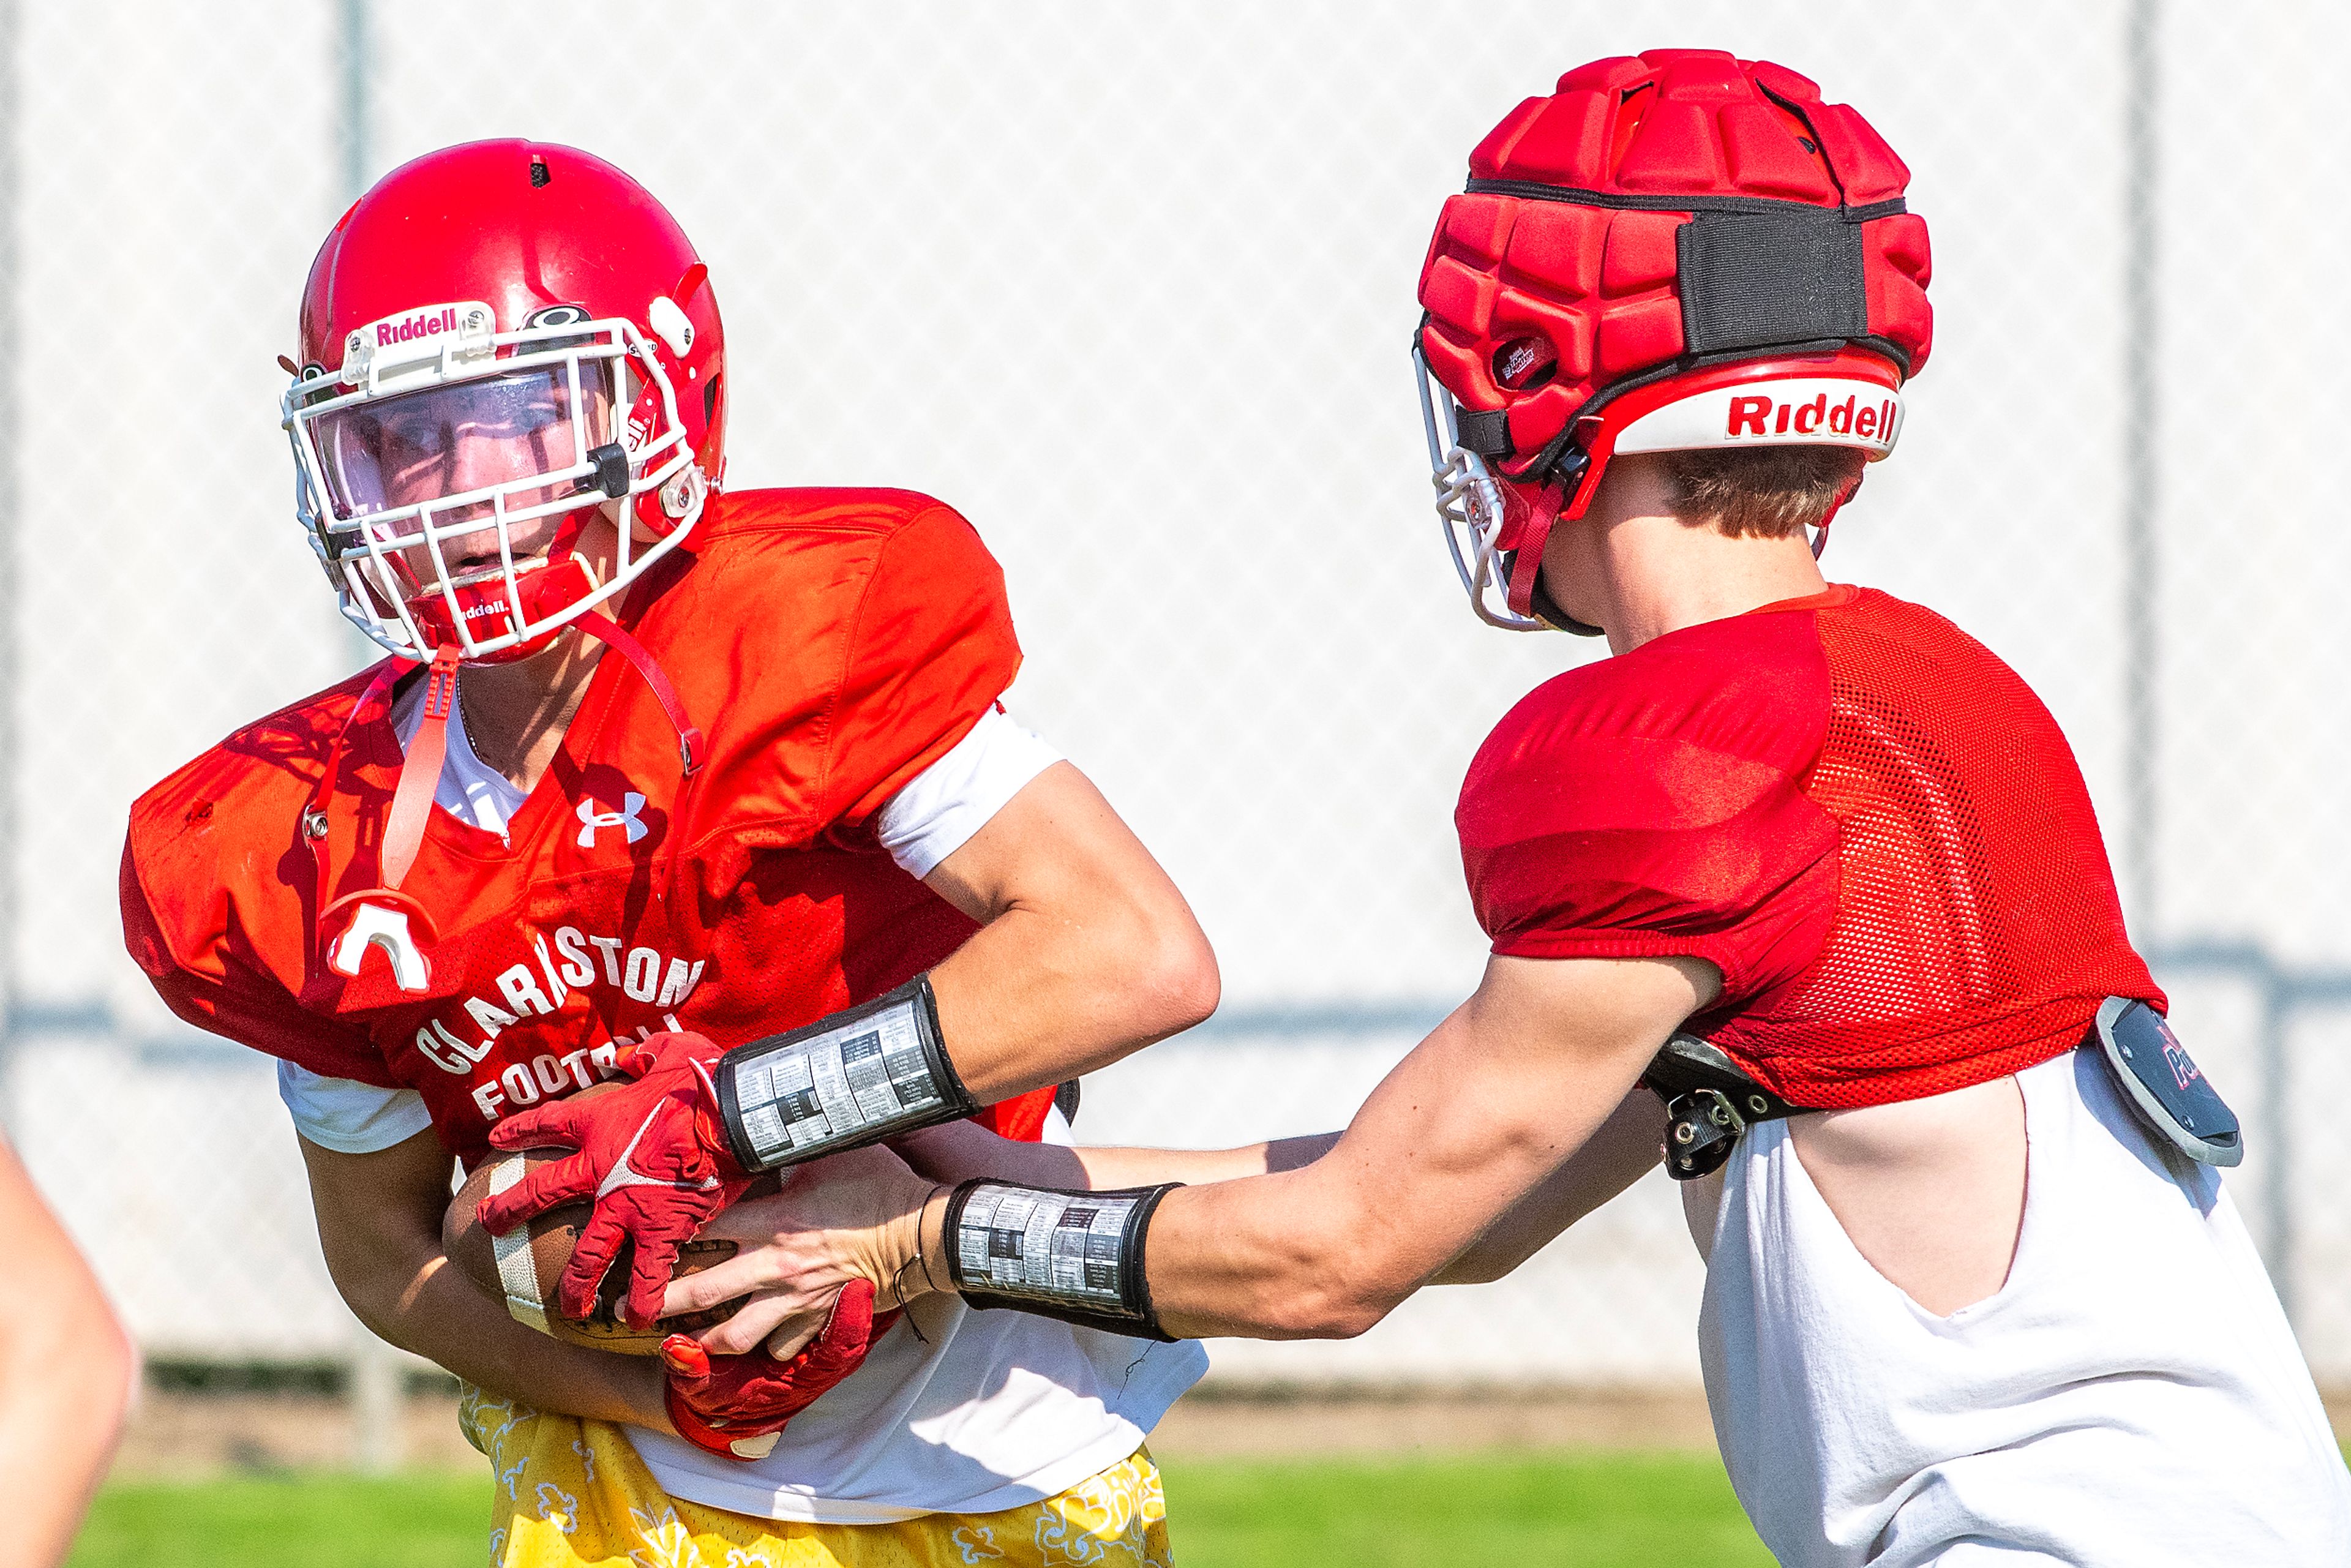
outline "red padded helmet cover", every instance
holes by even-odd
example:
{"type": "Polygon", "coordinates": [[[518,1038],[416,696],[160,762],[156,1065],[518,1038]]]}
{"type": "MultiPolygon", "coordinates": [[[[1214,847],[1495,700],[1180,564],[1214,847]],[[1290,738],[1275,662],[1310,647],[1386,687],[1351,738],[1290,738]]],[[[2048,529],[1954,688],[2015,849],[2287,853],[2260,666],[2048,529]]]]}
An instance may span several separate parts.
{"type": "Polygon", "coordinates": [[[1929,254],[1924,220],[1900,208],[1909,171],[1856,110],[1823,101],[1817,86],[1786,68],[1716,51],[1661,50],[1589,63],[1560,78],[1554,95],[1523,101],[1472,152],[1468,192],[1447,199],[1420,278],[1421,346],[1430,370],[1467,411],[1507,413],[1508,447],[1495,466],[1520,478],[1577,419],[1596,415],[1614,392],[1703,365],[1789,357],[1785,346],[1688,351],[1684,229],[1698,212],[1797,221],[1829,213],[1857,228],[1865,329],[1840,331],[1842,342],[1885,356],[1906,378],[1922,368],[1930,351],[1929,254]]]}

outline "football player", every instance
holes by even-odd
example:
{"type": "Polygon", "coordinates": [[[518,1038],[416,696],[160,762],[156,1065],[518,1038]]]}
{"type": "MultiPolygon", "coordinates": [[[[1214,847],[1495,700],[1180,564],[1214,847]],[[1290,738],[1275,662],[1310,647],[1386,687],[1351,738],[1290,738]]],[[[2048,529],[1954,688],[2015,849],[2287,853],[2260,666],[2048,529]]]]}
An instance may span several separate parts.
{"type": "Polygon", "coordinates": [[[1874,590],[1826,583],[1814,561],[1831,518],[1896,443],[1930,343],[1927,228],[1905,205],[1907,170],[1860,115],[1782,67],[1693,50],[1587,64],[1513,110],[1472,153],[1468,191],[1448,200],[1422,275],[1416,351],[1440,494],[1471,602],[1489,622],[1605,634],[1612,656],[1545,683],[1505,716],[1472,762],[1455,817],[1471,896],[1494,952],[1479,988],[1379,1086],[1343,1134],[1219,1154],[1015,1148],[975,1128],[934,1130],[856,1162],[755,1201],[767,1243],[669,1291],[673,1309],[711,1305],[755,1282],[790,1281],[705,1342],[803,1334],[842,1280],[873,1281],[1147,1335],[1346,1336],[1363,1332],[1423,1283],[1495,1279],[1658,1163],[1661,1145],[1708,1269],[1699,1333],[1707,1389],[1728,1470],[1765,1544],[1789,1565],[2337,1563],[2351,1560],[2351,1484],[2285,1317],[2217,1171],[2241,1152],[2235,1124],[2162,1019],[2165,998],[2129,944],[2088,793],[2059,727],[2016,674],[1945,618],[1874,590]]]}
{"type": "Polygon", "coordinates": [[[138,1375],[137,1355],[90,1270],[40,1197],[14,1152],[0,1139],[0,1254],[7,1257],[11,1287],[9,1314],[0,1321],[0,1562],[42,1568],[62,1562],[115,1446],[138,1375]]]}
{"type": "MultiPolygon", "coordinates": [[[[496,1301],[448,1267],[440,1240],[454,1155],[470,1168],[517,1120],[584,1146],[505,1196],[514,1207],[549,1197],[590,1160],[608,1201],[689,1234],[744,1186],[676,1161],[632,1118],[611,1146],[560,1114],[591,1086],[635,1116],[733,1045],[784,1035],[755,1127],[810,1158],[930,1115],[976,1115],[1014,1140],[1061,1128],[1054,1086],[1207,1016],[1217,999],[1215,960],[1180,894],[1085,778],[998,706],[1020,662],[998,569],[964,518],[928,497],[882,489],[721,490],[731,379],[711,276],[667,211],[611,164],[563,147],[506,140],[439,151],[390,172],[338,221],[310,269],[284,406],[303,525],[347,615],[388,651],[381,664],[237,731],[135,804],[120,880],[128,946],[181,1018],[277,1056],[334,1280],[370,1328],[465,1379],[468,1429],[500,1477],[493,1557],[511,1565],[685,1558],[841,1562],[1040,1561],[1047,1543],[1164,1560],[1164,1502],[1142,1437],[1206,1364],[1196,1345],[1179,1349],[930,1300],[881,1319],[854,1293],[801,1354],[627,1358],[556,1342],[533,1303],[496,1301]]],[[[585,1317],[609,1275],[632,1324],[653,1319],[668,1269],[648,1246],[627,1266],[610,1224],[581,1236],[558,1307],[585,1317]]]]}

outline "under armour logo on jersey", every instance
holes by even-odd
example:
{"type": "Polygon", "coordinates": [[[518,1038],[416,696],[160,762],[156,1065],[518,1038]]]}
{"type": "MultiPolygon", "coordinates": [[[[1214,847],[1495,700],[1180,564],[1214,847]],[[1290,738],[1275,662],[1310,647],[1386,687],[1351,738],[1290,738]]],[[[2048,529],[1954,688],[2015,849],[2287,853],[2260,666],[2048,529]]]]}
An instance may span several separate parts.
{"type": "Polygon", "coordinates": [[[649,830],[640,818],[646,799],[636,791],[628,791],[623,794],[622,809],[618,811],[599,811],[593,800],[583,800],[576,806],[576,813],[582,826],[577,841],[579,848],[592,849],[599,829],[612,827],[624,828],[627,842],[632,845],[648,835],[649,830]]]}

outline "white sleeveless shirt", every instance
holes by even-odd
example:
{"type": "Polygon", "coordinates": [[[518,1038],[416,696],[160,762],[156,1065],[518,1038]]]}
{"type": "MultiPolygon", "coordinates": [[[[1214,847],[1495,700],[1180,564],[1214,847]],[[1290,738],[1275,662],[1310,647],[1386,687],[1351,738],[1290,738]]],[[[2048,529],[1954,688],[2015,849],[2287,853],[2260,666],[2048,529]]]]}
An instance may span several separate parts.
{"type": "Polygon", "coordinates": [[[1788,1568],[2019,1568],[2032,1563],[2094,1568],[2339,1568],[2351,1563],[2351,1483],[2290,1326],[2219,1173],[2158,1145],[2127,1108],[2096,1053],[2080,1049],[2021,1073],[2029,1148],[2025,1208],[2010,1278],[1995,1295],[1943,1318],[1927,1312],[1862,1258],[1803,1169],[1784,1120],[1752,1127],[1726,1167],[1700,1324],[1703,1367],[1717,1433],[1733,1484],[1765,1543],[1788,1568]]]}

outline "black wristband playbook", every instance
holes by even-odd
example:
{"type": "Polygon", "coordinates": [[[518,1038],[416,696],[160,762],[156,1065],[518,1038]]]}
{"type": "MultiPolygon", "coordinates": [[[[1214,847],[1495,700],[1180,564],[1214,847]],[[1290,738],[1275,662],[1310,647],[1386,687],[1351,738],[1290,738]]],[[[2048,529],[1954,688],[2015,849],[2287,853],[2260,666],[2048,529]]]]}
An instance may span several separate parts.
{"type": "Polygon", "coordinates": [[[871,1001],[841,1010],[801,1028],[736,1047],[724,1054],[714,1070],[723,1124],[736,1159],[747,1173],[770,1169],[843,1151],[971,1114],[981,1108],[960,1082],[943,1046],[933,992],[925,974],[871,1001]]]}
{"type": "Polygon", "coordinates": [[[978,1178],[956,1186],[945,1212],[945,1243],[950,1281],[970,1306],[983,1309],[1011,1308],[1105,1332],[1172,1343],[1152,1306],[1144,1263],[1144,1239],[1151,1216],[1165,1195],[1183,1183],[1097,1193],[1033,1188],[978,1178]]]}

